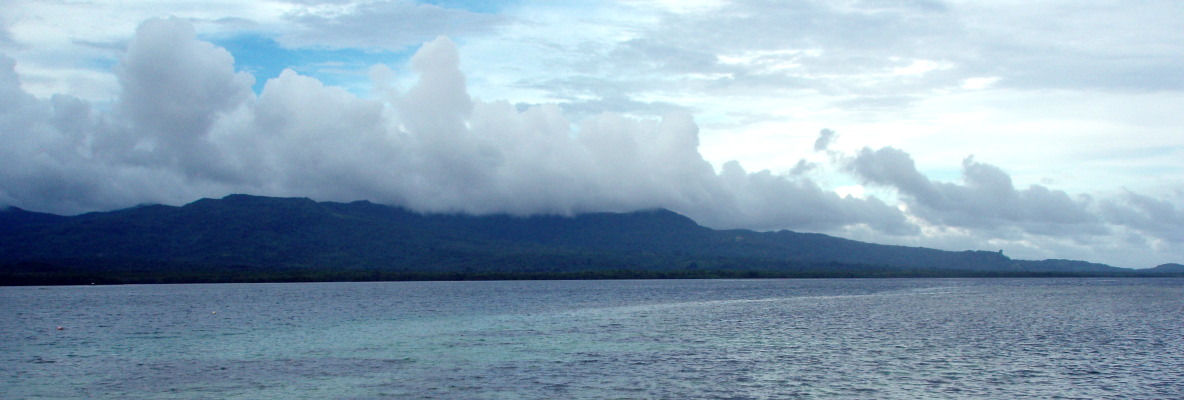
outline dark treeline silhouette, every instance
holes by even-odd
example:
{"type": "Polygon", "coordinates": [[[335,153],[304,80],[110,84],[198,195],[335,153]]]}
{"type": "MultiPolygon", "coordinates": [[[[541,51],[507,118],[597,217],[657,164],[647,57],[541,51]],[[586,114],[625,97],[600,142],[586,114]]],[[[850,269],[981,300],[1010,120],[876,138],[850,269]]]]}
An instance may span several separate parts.
{"type": "Polygon", "coordinates": [[[220,199],[204,199],[179,207],[153,205],[68,217],[10,208],[0,212],[0,285],[228,282],[542,279],[908,277],[1011,276],[1180,276],[1184,272],[1168,267],[1140,271],[1072,260],[1015,261],[998,252],[978,251],[955,252],[913,247],[879,245],[808,233],[708,229],[668,209],[624,213],[594,213],[575,216],[508,216],[426,215],[364,201],[349,203],[317,202],[307,199],[233,195],[220,199]]]}

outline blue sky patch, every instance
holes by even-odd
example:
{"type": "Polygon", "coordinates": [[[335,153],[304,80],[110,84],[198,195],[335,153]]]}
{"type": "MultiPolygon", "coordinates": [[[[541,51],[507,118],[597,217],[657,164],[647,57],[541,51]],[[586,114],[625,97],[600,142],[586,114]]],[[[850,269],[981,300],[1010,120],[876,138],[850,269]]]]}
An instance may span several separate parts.
{"type": "Polygon", "coordinates": [[[370,67],[376,64],[384,64],[395,70],[406,64],[416,49],[409,49],[402,51],[382,51],[370,49],[286,48],[270,37],[263,35],[249,34],[219,39],[210,39],[213,43],[228,50],[234,56],[236,70],[249,72],[257,79],[253,88],[254,93],[260,93],[267,80],[278,77],[284,69],[291,69],[303,75],[314,77],[327,85],[344,87],[355,92],[359,86],[367,86],[369,81],[367,73],[370,67]]]}

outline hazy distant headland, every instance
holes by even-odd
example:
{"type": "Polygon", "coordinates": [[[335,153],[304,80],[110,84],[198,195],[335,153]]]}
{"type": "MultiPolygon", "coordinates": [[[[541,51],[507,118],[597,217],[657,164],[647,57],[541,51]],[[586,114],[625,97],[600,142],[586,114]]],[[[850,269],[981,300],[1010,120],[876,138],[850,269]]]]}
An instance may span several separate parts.
{"type": "Polygon", "coordinates": [[[1015,260],[993,251],[951,251],[865,243],[820,234],[785,231],[715,230],[700,226],[687,217],[663,209],[621,213],[593,213],[570,216],[481,216],[415,213],[401,208],[360,201],[350,203],[318,202],[308,199],[231,195],[221,199],[203,199],[180,207],[152,205],[72,216],[61,216],[10,208],[0,212],[0,285],[220,282],[426,280],[533,279],[848,277],[1017,277],[1040,276],[1184,276],[1184,266],[1173,263],[1142,271],[1073,260],[1015,260]]]}

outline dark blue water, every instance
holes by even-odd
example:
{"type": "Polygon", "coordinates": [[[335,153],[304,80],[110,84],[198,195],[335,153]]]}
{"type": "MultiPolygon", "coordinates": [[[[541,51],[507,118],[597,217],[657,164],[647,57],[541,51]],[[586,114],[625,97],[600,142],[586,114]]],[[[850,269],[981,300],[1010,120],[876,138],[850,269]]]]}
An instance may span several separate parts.
{"type": "Polygon", "coordinates": [[[697,280],[263,284],[0,288],[0,398],[258,398],[639,399],[928,398],[1184,398],[1184,279],[905,279],[897,280],[697,280]]]}

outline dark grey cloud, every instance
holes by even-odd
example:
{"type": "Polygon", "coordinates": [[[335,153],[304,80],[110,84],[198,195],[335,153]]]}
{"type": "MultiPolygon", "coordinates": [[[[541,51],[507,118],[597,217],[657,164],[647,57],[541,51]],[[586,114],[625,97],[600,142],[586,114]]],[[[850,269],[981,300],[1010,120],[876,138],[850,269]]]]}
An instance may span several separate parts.
{"type": "Polygon", "coordinates": [[[836,140],[837,136],[836,131],[829,129],[824,129],[820,131],[819,136],[816,140],[813,147],[814,151],[824,151],[828,150],[831,144],[836,140]]]}
{"type": "Polygon", "coordinates": [[[834,192],[823,189],[811,180],[778,175],[766,170],[752,173],[745,171],[738,162],[733,161],[723,165],[720,175],[728,194],[727,200],[730,206],[692,215],[704,224],[719,227],[739,227],[762,230],[783,229],[787,227],[817,231],[833,230],[840,227],[856,225],[866,226],[886,235],[913,235],[919,232],[917,226],[908,221],[902,212],[874,197],[864,199],[840,196],[834,192]]]}
{"type": "Polygon", "coordinates": [[[809,162],[803,159],[801,160],[790,169],[788,173],[792,176],[803,176],[809,173],[819,169],[819,165],[817,163],[809,162]]]}
{"type": "Polygon", "coordinates": [[[941,234],[888,236],[847,228],[843,231],[850,237],[877,242],[927,246],[950,249],[1005,247],[1014,258],[1064,258],[1067,253],[1079,259],[1087,253],[1116,265],[1144,267],[1178,258],[1184,247],[1184,208],[1179,206],[1183,191],[1177,189],[1176,197],[1157,197],[1131,192],[1118,196],[1097,197],[1086,195],[1072,195],[1040,185],[1032,185],[1023,189],[1016,188],[1010,175],[998,167],[977,161],[973,156],[963,159],[960,183],[932,180],[920,171],[912,157],[905,151],[892,147],[864,148],[852,154],[828,149],[836,134],[828,130],[822,130],[814,148],[825,150],[830,160],[867,186],[893,189],[905,207],[907,215],[926,229],[941,234]]]}
{"type": "Polygon", "coordinates": [[[7,204],[33,210],[74,213],[132,205],[140,202],[166,200],[162,194],[175,190],[161,185],[154,179],[171,173],[134,167],[121,168],[102,149],[103,138],[117,136],[121,133],[109,115],[105,115],[87,102],[67,95],[56,95],[46,100],[37,99],[23,90],[14,69],[15,61],[0,53],[0,127],[0,178],[0,205],[7,204]]]}
{"type": "Polygon", "coordinates": [[[846,168],[866,183],[894,188],[904,197],[912,213],[936,225],[945,225],[979,229],[1016,226],[1030,233],[1054,235],[1079,234],[1103,234],[1107,232],[1101,220],[1091,209],[1091,201],[1087,198],[1073,198],[1063,191],[1051,190],[1037,184],[1025,189],[1016,189],[1009,175],[997,167],[975,161],[972,157],[965,158],[962,167],[963,184],[932,181],[918,171],[911,156],[898,149],[886,147],[875,150],[866,147],[856,154],[845,159],[846,168]]]}
{"type": "Polygon", "coordinates": [[[1163,240],[1176,246],[1184,245],[1184,207],[1179,207],[1174,203],[1165,199],[1159,199],[1131,192],[1126,192],[1121,196],[1111,199],[1107,199],[1101,202],[1102,214],[1109,222],[1125,226],[1163,240]]]}

